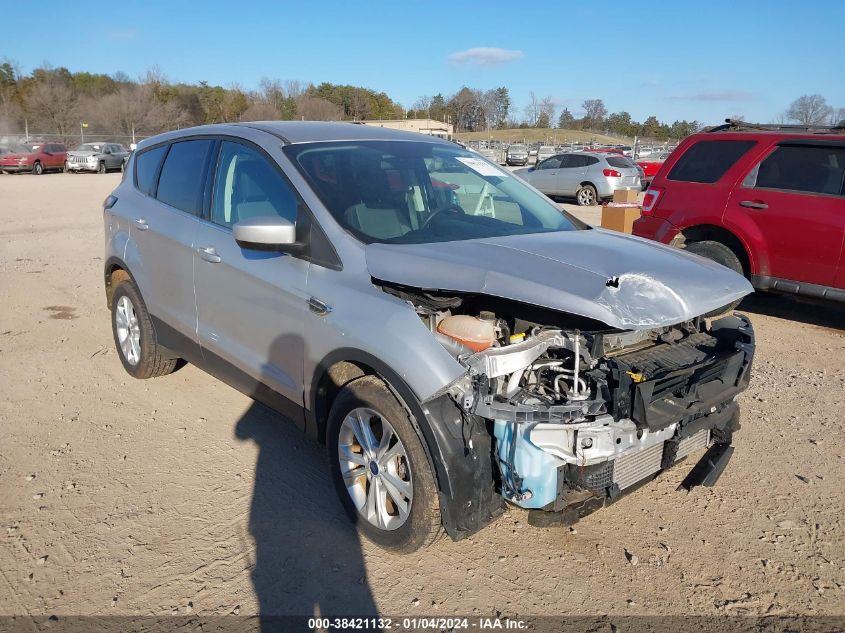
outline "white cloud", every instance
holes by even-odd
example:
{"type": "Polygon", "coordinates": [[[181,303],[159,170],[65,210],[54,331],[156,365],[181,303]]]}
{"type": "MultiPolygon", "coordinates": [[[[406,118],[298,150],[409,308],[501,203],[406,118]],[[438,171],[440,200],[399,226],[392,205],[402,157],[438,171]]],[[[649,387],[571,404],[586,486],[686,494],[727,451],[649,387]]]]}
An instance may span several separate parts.
{"type": "Polygon", "coordinates": [[[447,58],[454,64],[459,65],[486,66],[487,67],[500,65],[506,63],[523,58],[525,56],[523,52],[518,50],[513,50],[491,47],[477,47],[453,53],[447,58]]]}

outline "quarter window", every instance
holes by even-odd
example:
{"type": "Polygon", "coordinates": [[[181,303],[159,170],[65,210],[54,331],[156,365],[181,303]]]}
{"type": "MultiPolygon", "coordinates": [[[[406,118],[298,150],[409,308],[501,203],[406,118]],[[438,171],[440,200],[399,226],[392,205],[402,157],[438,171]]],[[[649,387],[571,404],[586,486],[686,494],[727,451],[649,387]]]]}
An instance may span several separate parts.
{"type": "Polygon", "coordinates": [[[298,201],[296,194],[274,166],[259,152],[247,146],[227,141],[223,143],[215,179],[214,195],[211,213],[211,221],[219,225],[229,227],[242,220],[264,216],[284,218],[292,222],[296,222],[298,201]]]}
{"type": "Polygon", "coordinates": [[[158,169],[167,148],[166,144],[143,152],[137,155],[135,162],[136,184],[137,188],[143,193],[149,195],[153,195],[155,190],[155,180],[158,169]]]}
{"type": "Polygon", "coordinates": [[[699,183],[715,183],[754,145],[756,141],[742,141],[722,140],[720,141],[700,141],[688,149],[675,164],[666,178],[670,180],[699,183]]]}
{"type": "Polygon", "coordinates": [[[744,186],[753,188],[772,189],[833,195],[844,195],[845,177],[845,147],[780,146],[749,173],[744,182],[744,186]]]}
{"type": "Polygon", "coordinates": [[[206,163],[213,141],[207,139],[173,142],[163,164],[157,190],[156,197],[162,202],[185,212],[198,215],[201,205],[206,163]]]}

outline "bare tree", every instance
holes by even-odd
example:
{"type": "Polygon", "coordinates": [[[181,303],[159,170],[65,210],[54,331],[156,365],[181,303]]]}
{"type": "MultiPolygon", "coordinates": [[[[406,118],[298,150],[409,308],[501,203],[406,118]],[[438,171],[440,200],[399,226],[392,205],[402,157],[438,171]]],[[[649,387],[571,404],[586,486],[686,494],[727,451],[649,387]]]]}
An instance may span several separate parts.
{"type": "Polygon", "coordinates": [[[845,127],[845,108],[837,108],[833,113],[830,118],[830,124],[833,126],[840,126],[845,127]]]}
{"type": "Polygon", "coordinates": [[[307,120],[324,121],[338,121],[343,119],[343,109],[327,100],[320,98],[301,95],[295,98],[296,104],[297,114],[301,117],[307,120]]]}
{"type": "Polygon", "coordinates": [[[102,129],[128,137],[134,134],[142,136],[152,135],[188,124],[189,122],[187,115],[176,103],[160,101],[155,94],[153,85],[149,84],[140,85],[132,84],[121,87],[117,92],[85,102],[90,118],[102,129]]]}
{"type": "Polygon", "coordinates": [[[240,121],[265,121],[274,120],[278,118],[277,110],[271,103],[261,100],[254,100],[240,116],[240,121]]]}
{"type": "Polygon", "coordinates": [[[529,103],[526,105],[525,110],[526,119],[529,126],[535,126],[540,113],[540,102],[532,90],[529,94],[529,103]]]}
{"type": "Polygon", "coordinates": [[[57,134],[63,141],[68,141],[75,136],[80,124],[77,98],[70,87],[49,75],[44,81],[37,82],[30,91],[25,100],[25,108],[37,130],[57,134]]]}
{"type": "Polygon", "coordinates": [[[828,105],[825,98],[817,94],[812,95],[804,95],[795,100],[786,111],[787,118],[803,125],[824,125],[833,113],[833,109],[828,105]]]}
{"type": "Polygon", "coordinates": [[[538,117],[542,117],[545,122],[549,122],[543,127],[551,127],[551,122],[555,120],[556,106],[551,96],[546,96],[539,103],[539,113],[538,117]]]}
{"type": "Polygon", "coordinates": [[[582,107],[585,112],[585,124],[588,129],[593,129],[600,125],[608,113],[606,107],[601,99],[590,99],[583,102],[582,107]]]}

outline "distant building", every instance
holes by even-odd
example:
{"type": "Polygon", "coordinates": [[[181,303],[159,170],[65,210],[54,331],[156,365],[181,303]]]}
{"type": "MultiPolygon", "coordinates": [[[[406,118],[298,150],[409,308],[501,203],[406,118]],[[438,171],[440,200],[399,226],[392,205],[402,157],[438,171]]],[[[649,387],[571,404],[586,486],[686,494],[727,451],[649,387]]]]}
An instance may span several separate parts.
{"type": "Polygon", "coordinates": [[[387,128],[405,131],[415,132],[447,139],[451,139],[454,131],[452,124],[430,119],[399,119],[395,120],[365,120],[358,122],[362,124],[387,128]]]}

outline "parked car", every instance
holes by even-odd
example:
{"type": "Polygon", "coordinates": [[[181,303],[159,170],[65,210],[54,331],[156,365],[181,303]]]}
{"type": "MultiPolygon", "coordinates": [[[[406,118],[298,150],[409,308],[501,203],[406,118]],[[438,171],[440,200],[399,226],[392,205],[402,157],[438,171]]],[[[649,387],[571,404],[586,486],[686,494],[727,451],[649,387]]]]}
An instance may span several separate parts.
{"type": "Polygon", "coordinates": [[[539,163],[555,155],[556,154],[556,150],[554,146],[546,145],[542,145],[538,147],[536,160],[538,164],[539,163]]]}
{"type": "Polygon", "coordinates": [[[645,187],[649,186],[657,172],[664,162],[669,157],[670,152],[660,152],[662,153],[655,154],[645,159],[637,160],[636,163],[643,171],[643,179],[645,187]]]}
{"type": "Polygon", "coordinates": [[[508,147],[506,155],[506,163],[511,166],[516,165],[525,166],[528,162],[528,149],[525,145],[519,144],[513,144],[508,147]]]}
{"type": "Polygon", "coordinates": [[[686,138],[662,165],[645,197],[642,216],[634,225],[634,233],[707,257],[749,278],[755,288],[845,302],[845,128],[803,128],[799,126],[761,126],[736,122],[686,138]]]}
{"type": "Polygon", "coordinates": [[[513,172],[545,194],[551,196],[559,196],[574,197],[579,205],[584,206],[599,204],[602,199],[611,198],[616,189],[632,189],[640,191],[642,187],[639,168],[628,158],[617,154],[584,152],[559,154],[539,163],[534,167],[513,172]]]}
{"type": "Polygon", "coordinates": [[[0,171],[7,173],[30,172],[36,175],[40,175],[48,171],[63,171],[66,154],[66,149],[63,144],[54,142],[29,142],[11,148],[10,152],[0,156],[0,171]]]}
{"type": "Polygon", "coordinates": [[[192,362],[280,412],[312,436],[326,443],[332,478],[343,506],[363,534],[387,549],[408,552],[432,542],[442,528],[456,540],[474,533],[500,513],[506,500],[530,511],[531,522],[570,522],[614,500],[687,456],[710,447],[684,484],[713,483],[727,463],[739,414],[735,396],[747,387],[754,348],[752,327],[745,316],[731,315],[712,321],[700,318],[752,290],[743,277],[703,258],[583,224],[503,169],[448,141],[395,130],[343,123],[275,122],[213,125],[164,134],[143,141],[131,157],[125,178],[104,202],[106,296],[118,357],[131,377],[149,378],[174,372],[179,358],[192,362]]]}
{"type": "Polygon", "coordinates": [[[81,144],[67,154],[66,170],[71,173],[83,171],[106,173],[111,170],[122,170],[130,154],[129,150],[119,143],[94,142],[81,144]]]}

